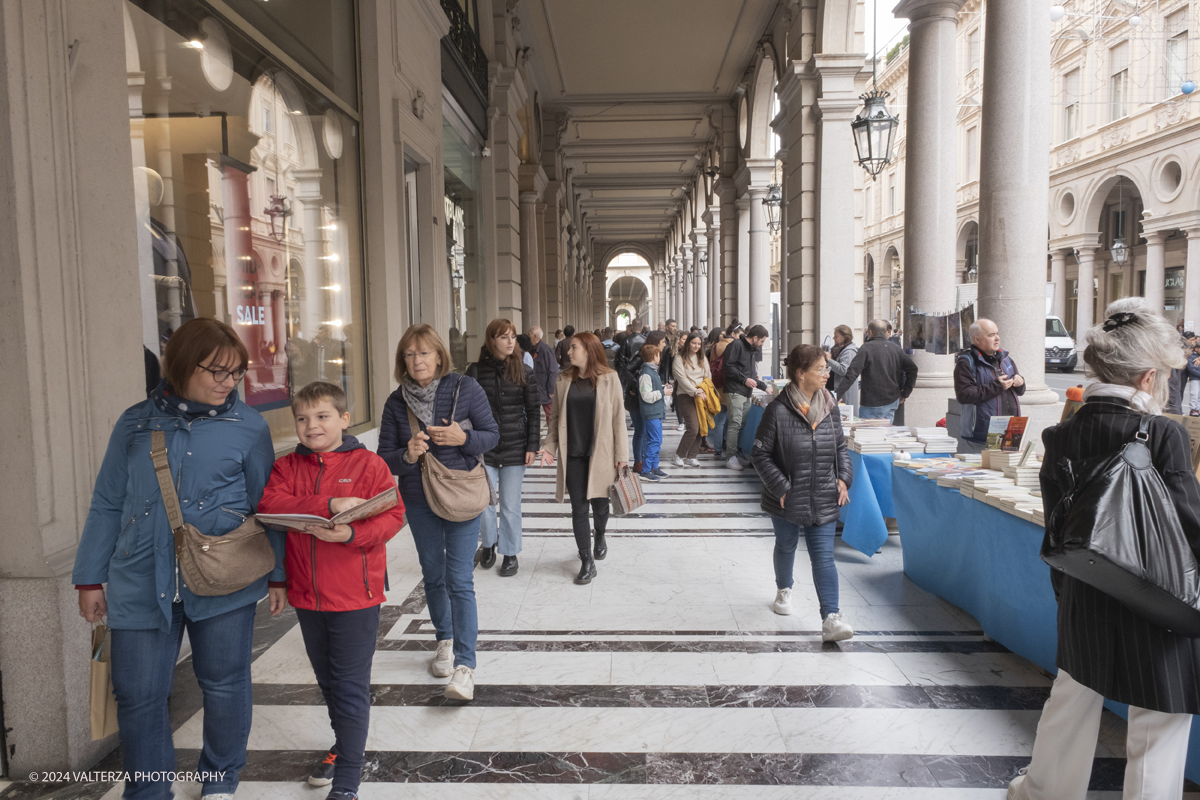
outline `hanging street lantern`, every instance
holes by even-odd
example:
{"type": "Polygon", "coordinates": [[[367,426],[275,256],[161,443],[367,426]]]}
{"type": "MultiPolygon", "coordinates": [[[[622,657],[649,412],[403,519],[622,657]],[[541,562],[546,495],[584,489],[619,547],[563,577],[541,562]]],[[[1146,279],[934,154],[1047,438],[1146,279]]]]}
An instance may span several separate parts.
{"type": "Polygon", "coordinates": [[[768,226],[770,231],[774,233],[779,231],[782,223],[781,218],[782,194],[781,186],[777,183],[773,183],[768,186],[767,196],[762,201],[768,212],[768,226]]]}
{"type": "Polygon", "coordinates": [[[271,226],[270,233],[271,238],[282,243],[287,233],[286,220],[293,213],[284,196],[278,195],[271,195],[269,205],[263,210],[263,214],[269,218],[271,226]],[[276,231],[276,220],[280,221],[279,231],[276,231]]]}
{"type": "Polygon", "coordinates": [[[858,156],[858,162],[874,179],[892,160],[894,140],[899,124],[899,117],[891,114],[886,107],[886,99],[890,93],[877,90],[873,90],[860,97],[864,102],[864,108],[851,124],[858,156]]]}
{"type": "Polygon", "coordinates": [[[1129,248],[1122,237],[1118,237],[1113,240],[1110,253],[1114,264],[1121,265],[1127,263],[1129,255],[1129,248]]]}

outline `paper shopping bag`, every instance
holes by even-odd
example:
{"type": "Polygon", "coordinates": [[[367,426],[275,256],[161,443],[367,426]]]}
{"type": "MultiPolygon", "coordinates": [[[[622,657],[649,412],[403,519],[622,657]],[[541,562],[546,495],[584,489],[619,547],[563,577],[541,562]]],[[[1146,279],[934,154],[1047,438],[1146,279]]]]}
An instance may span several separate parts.
{"type": "Polygon", "coordinates": [[[92,740],[104,739],[118,731],[117,706],[111,678],[110,647],[110,640],[107,627],[103,624],[98,624],[93,628],[91,646],[90,671],[90,715],[92,740]]]}

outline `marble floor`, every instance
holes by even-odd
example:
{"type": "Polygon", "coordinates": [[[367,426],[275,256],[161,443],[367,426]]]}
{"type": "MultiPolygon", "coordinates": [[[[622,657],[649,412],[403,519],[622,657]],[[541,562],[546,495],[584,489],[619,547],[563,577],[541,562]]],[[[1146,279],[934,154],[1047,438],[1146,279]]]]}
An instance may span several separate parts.
{"type": "MultiPolygon", "coordinates": [[[[759,483],[752,469],[738,474],[704,456],[698,469],[670,467],[679,432],[665,432],[667,481],[646,486],[647,506],[609,526],[610,552],[590,586],[572,584],[578,562],[570,532],[569,506],[554,502],[554,470],[535,467],[527,473],[524,546],[517,577],[500,578],[495,569],[475,572],[481,630],[474,703],[448,703],[427,668],[434,644],[411,538],[406,529],[390,544],[390,586],[373,667],[374,698],[362,799],[712,800],[1001,800],[1009,779],[1028,761],[1050,676],[985,637],[973,617],[918,588],[902,574],[901,541],[895,536],[871,559],[839,543],[837,549],[842,610],[858,634],[840,645],[823,645],[806,552],[797,552],[794,615],[773,614],[772,526],[757,506],[759,483]]],[[[301,782],[333,740],[292,612],[273,620],[260,611],[254,665],[254,725],[238,800],[323,799],[325,792],[301,782]]],[[[186,658],[180,665],[171,709],[180,769],[195,769],[202,727],[199,693],[186,658]]],[[[1106,711],[1089,798],[1120,798],[1124,722],[1106,711]]],[[[122,786],[97,786],[91,797],[117,800],[122,786]]],[[[0,791],[0,800],[13,800],[30,794],[18,784],[0,791]]],[[[199,786],[178,785],[180,796],[198,798],[199,786]]]]}

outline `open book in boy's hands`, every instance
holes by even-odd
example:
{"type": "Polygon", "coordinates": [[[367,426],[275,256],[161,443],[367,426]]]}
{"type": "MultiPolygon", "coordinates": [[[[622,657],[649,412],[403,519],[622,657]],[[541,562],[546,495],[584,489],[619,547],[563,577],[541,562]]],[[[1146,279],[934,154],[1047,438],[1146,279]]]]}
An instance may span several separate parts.
{"type": "Polygon", "coordinates": [[[394,507],[398,502],[398,489],[394,486],[361,503],[330,518],[306,514],[257,514],[256,519],[264,525],[304,532],[309,525],[318,525],[331,528],[339,524],[349,523],[377,515],[394,507]]]}

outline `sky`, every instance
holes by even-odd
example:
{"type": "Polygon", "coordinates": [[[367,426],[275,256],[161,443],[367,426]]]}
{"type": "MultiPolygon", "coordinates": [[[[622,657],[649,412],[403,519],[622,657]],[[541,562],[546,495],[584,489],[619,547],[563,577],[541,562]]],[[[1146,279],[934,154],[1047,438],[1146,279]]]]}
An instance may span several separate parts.
{"type": "Polygon", "coordinates": [[[898,0],[866,0],[865,8],[866,18],[866,36],[865,43],[868,53],[872,51],[873,45],[872,37],[874,26],[875,5],[878,4],[878,48],[883,51],[886,43],[902,38],[909,20],[895,18],[892,13],[892,9],[897,5],[898,0]]]}

